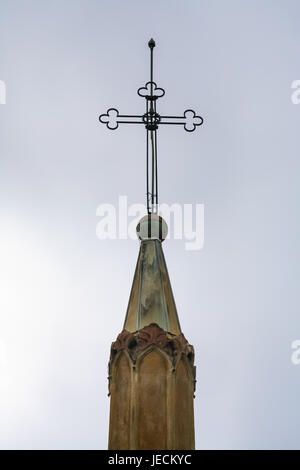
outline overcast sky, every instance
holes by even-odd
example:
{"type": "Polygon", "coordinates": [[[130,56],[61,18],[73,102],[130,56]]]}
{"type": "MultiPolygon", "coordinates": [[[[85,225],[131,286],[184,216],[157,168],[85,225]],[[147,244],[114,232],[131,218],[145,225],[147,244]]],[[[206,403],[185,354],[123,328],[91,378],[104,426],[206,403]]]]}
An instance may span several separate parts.
{"type": "Polygon", "coordinates": [[[127,195],[129,203],[144,203],[145,137],[142,126],[124,126],[113,132],[98,122],[98,115],[115,106],[123,113],[142,114],[145,105],[135,92],[148,81],[148,39],[156,39],[154,79],[167,90],[159,105],[161,114],[179,114],[191,107],[204,117],[204,125],[191,135],[175,125],[159,129],[159,178],[161,202],[205,204],[205,241],[202,251],[186,251],[184,240],[166,240],[163,246],[183,332],[196,351],[197,387],[195,402],[196,446],[201,449],[299,448],[300,396],[300,365],[293,365],[291,343],[300,338],[299,295],[300,238],[299,211],[299,140],[300,106],[291,103],[292,82],[300,78],[299,54],[300,32],[299,24],[300,4],[295,0],[254,0],[124,1],[76,0],[30,1],[0,0],[0,79],[6,84],[6,103],[0,105],[0,447],[7,449],[107,449],[109,401],[107,394],[107,365],[111,343],[122,329],[139,247],[138,240],[98,240],[96,208],[103,203],[117,204],[119,195],[127,195]]]}

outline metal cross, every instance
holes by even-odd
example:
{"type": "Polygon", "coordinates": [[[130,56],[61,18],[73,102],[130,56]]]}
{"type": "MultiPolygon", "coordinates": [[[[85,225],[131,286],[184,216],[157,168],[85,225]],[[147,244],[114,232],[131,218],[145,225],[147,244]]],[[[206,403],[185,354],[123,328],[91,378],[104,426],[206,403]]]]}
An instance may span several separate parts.
{"type": "Polygon", "coordinates": [[[133,115],[119,114],[118,110],[114,108],[108,109],[106,114],[101,114],[99,117],[100,122],[105,123],[108,129],[113,130],[117,129],[120,124],[141,124],[145,125],[146,131],[146,176],[147,198],[147,214],[156,213],[158,209],[158,186],[157,163],[157,130],[160,125],[183,125],[186,132],[192,132],[199,126],[203,124],[203,117],[197,116],[194,110],[190,109],[185,110],[182,116],[163,116],[157,113],[156,103],[158,99],[165,95],[165,90],[157,86],[153,79],[153,50],[155,46],[155,42],[152,38],[148,44],[150,51],[150,81],[147,82],[144,87],[139,88],[137,92],[139,96],[145,98],[146,102],[146,109],[144,114],[140,115],[133,115]],[[150,173],[149,168],[150,164],[149,153],[151,156],[151,191],[149,191],[150,183],[149,179],[150,173]]]}

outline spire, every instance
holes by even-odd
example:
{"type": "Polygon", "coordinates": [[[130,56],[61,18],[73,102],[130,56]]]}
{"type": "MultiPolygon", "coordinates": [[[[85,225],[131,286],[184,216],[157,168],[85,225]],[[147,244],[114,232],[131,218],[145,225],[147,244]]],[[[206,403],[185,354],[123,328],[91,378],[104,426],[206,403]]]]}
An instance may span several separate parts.
{"type": "Polygon", "coordinates": [[[110,405],[109,450],[134,450],[185,449],[190,450],[195,448],[193,403],[196,379],[195,380],[194,351],[193,346],[188,343],[181,330],[162,247],[162,243],[168,232],[167,224],[158,214],[157,145],[157,131],[161,125],[183,125],[186,132],[192,132],[203,123],[203,118],[188,108],[181,116],[159,115],[157,109],[157,101],[165,95],[165,90],[157,86],[153,79],[153,51],[156,42],[152,38],[148,44],[150,51],[150,80],[142,87],[138,89],[138,95],[146,100],[145,113],[138,115],[120,114],[116,108],[109,108],[107,113],[100,115],[99,120],[112,130],[117,129],[120,124],[142,124],[146,130],[146,185],[147,215],[143,217],[137,226],[137,234],[141,243],[123,330],[112,344],[108,370],[110,405]]]}
{"type": "Polygon", "coordinates": [[[154,323],[166,331],[177,335],[181,333],[180,325],[167,268],[161,244],[167,235],[168,228],[166,223],[159,215],[151,214],[142,218],[137,227],[137,233],[141,243],[137,264],[135,272],[124,325],[124,329],[128,331],[133,332],[154,323]]]}

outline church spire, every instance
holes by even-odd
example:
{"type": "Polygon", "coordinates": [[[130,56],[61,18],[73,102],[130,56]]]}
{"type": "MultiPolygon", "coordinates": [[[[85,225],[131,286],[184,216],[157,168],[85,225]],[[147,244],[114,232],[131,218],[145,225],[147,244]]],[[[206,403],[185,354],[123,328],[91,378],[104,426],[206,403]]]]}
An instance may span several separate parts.
{"type": "Polygon", "coordinates": [[[116,108],[111,108],[99,117],[100,122],[105,123],[109,129],[117,129],[120,123],[135,124],[144,124],[146,131],[146,185],[147,215],[143,217],[137,227],[137,234],[140,241],[140,249],[123,329],[111,346],[109,365],[109,395],[111,396],[109,434],[109,449],[116,450],[195,449],[193,404],[195,384],[194,348],[188,343],[181,330],[169,277],[161,245],[167,234],[167,224],[158,214],[157,153],[157,130],[161,124],[183,125],[186,131],[191,132],[203,123],[203,119],[190,109],[186,110],[182,116],[161,116],[157,110],[157,100],[165,95],[165,91],[157,86],[153,79],[153,50],[156,44],[152,38],[148,44],[150,51],[150,81],[138,90],[138,95],[146,99],[145,113],[141,115],[121,115],[116,108]]]}
{"type": "Polygon", "coordinates": [[[148,450],[167,449],[195,449],[194,432],[194,419],[193,404],[195,385],[194,349],[182,334],[161,244],[167,234],[167,225],[162,218],[152,213],[142,218],[137,227],[137,234],[141,241],[140,250],[123,330],[112,344],[109,365],[109,393],[111,397],[109,436],[109,449],[114,450],[127,449],[148,450]]]}

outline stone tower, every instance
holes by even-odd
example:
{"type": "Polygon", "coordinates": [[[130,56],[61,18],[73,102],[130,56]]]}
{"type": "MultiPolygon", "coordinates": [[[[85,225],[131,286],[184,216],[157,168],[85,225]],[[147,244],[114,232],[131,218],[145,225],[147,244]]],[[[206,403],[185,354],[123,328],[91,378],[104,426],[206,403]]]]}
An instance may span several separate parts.
{"type": "Polygon", "coordinates": [[[191,450],[195,448],[194,429],[194,414],[193,405],[195,382],[194,349],[185,338],[181,330],[161,243],[167,235],[167,225],[159,215],[151,214],[144,217],[137,226],[137,233],[141,243],[123,330],[112,344],[109,365],[110,418],[109,431],[109,449],[115,450],[126,449],[144,450],[169,449],[191,450]]]}

